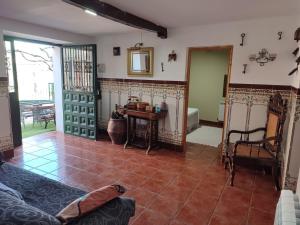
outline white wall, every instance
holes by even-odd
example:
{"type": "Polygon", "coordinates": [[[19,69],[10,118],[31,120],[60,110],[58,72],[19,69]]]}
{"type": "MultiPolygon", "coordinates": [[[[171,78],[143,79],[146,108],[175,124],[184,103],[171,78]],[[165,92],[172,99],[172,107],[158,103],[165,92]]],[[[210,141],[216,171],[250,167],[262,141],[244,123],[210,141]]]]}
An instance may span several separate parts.
{"type": "Polygon", "coordinates": [[[4,31],[4,33],[10,35],[24,37],[33,39],[38,38],[38,40],[42,40],[57,43],[76,43],[81,44],[87,43],[89,44],[94,42],[94,38],[90,36],[86,35],[77,34],[70,32],[42,26],[23,22],[6,18],[0,17],[0,30],[4,31]]]}
{"type": "MultiPolygon", "coordinates": [[[[168,40],[159,39],[154,33],[143,32],[142,42],[147,46],[154,47],[154,74],[153,78],[142,77],[141,79],[174,80],[185,80],[186,61],[187,51],[187,47],[198,47],[224,45],[234,45],[233,51],[232,74],[231,83],[246,83],[292,85],[298,87],[298,78],[294,78],[297,76],[288,77],[287,75],[294,66],[294,58],[291,53],[297,47],[293,38],[295,29],[300,26],[300,16],[273,18],[258,20],[253,20],[211,25],[190,27],[178,29],[170,29],[168,40]],[[263,68],[254,62],[249,62],[248,58],[250,54],[258,53],[261,48],[265,48],[271,52],[277,54],[277,59],[273,62],[268,63],[263,68]],[[169,64],[167,61],[168,54],[174,49],[178,55],[178,60],[169,64]],[[241,41],[240,34],[246,32],[245,47],[239,45],[241,41]],[[243,74],[242,72],[244,63],[248,63],[247,73],[243,74]],[[282,40],[278,40],[278,31],[283,31],[283,36],[282,40]],[[165,63],[165,72],[161,72],[161,62],[165,63]]],[[[127,73],[127,48],[132,47],[135,43],[140,42],[140,33],[126,33],[128,34],[98,36],[98,62],[105,64],[105,72],[101,77],[120,78],[128,78],[127,73]],[[113,56],[112,49],[115,46],[121,46],[121,56],[113,56]]]]}
{"type": "Polygon", "coordinates": [[[64,132],[63,109],[63,103],[62,98],[63,100],[62,90],[63,86],[62,81],[61,58],[62,60],[61,53],[61,49],[58,47],[54,47],[53,62],[54,85],[55,101],[55,109],[56,115],[55,113],[56,119],[56,130],[62,132],[64,132]]]}

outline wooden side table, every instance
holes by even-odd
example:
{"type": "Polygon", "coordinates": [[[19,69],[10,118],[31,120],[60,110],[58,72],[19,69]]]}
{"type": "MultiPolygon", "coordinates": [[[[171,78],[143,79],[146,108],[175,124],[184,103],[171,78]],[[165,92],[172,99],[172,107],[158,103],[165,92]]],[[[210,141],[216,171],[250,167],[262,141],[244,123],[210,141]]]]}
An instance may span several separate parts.
{"type": "Polygon", "coordinates": [[[124,146],[124,149],[129,145],[137,146],[138,147],[147,149],[146,154],[148,154],[152,148],[158,145],[158,134],[159,120],[165,117],[167,113],[168,112],[163,112],[157,113],[147,112],[132,110],[126,110],[127,118],[127,140],[124,146]],[[136,119],[142,119],[148,121],[149,127],[148,133],[149,133],[148,141],[146,140],[149,143],[140,143],[136,142],[136,119]]]}

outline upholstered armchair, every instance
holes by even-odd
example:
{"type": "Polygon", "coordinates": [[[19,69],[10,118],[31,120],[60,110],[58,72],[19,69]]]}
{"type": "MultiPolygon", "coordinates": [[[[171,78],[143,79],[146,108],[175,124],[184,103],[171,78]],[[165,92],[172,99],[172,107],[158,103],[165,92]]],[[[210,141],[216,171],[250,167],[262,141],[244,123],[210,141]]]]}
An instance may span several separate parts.
{"type": "Polygon", "coordinates": [[[280,174],[280,160],[281,146],[284,122],[285,122],[287,109],[287,101],[283,99],[279,92],[272,96],[271,96],[268,104],[266,125],[263,127],[247,131],[231,130],[228,134],[226,142],[225,157],[225,168],[229,167],[230,175],[230,183],[233,187],[236,165],[243,166],[254,167],[255,169],[268,168],[268,167],[272,169],[272,173],[276,189],[280,191],[280,184],[279,180],[280,174]],[[260,140],[252,140],[251,135],[259,133],[257,132],[262,132],[264,137],[260,140]],[[235,143],[231,143],[230,140],[232,134],[237,134],[240,136],[240,140],[236,141],[235,143]]]}

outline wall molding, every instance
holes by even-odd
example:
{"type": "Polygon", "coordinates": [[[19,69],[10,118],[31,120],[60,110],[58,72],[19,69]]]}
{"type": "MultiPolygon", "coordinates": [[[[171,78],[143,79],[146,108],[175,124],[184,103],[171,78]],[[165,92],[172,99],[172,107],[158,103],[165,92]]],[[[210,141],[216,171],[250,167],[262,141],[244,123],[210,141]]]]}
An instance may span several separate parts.
{"type": "Polygon", "coordinates": [[[187,83],[187,81],[182,81],[164,80],[155,80],[137,79],[129,79],[111,78],[100,78],[102,77],[96,79],[99,81],[110,81],[117,82],[134,83],[146,83],[163,84],[169,84],[186,85],[187,83]]]}
{"type": "Polygon", "coordinates": [[[250,84],[234,83],[230,83],[229,86],[229,88],[235,88],[240,89],[238,88],[249,89],[262,89],[278,91],[286,90],[290,90],[294,92],[295,93],[299,93],[300,95],[300,89],[294,87],[289,85],[276,85],[258,84],[250,84]]]}

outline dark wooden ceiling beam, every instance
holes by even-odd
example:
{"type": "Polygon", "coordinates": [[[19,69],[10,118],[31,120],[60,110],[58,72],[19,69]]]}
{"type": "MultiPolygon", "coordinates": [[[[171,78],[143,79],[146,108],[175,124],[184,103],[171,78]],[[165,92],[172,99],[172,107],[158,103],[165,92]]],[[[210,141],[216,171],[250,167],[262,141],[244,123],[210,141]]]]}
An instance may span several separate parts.
{"type": "Polygon", "coordinates": [[[63,1],[83,9],[88,9],[94,11],[98,15],[103,17],[123,24],[140,29],[158,33],[157,34],[159,38],[166,39],[167,37],[167,29],[154,23],[127,12],[107,3],[99,1],[100,0],[63,0],[63,1]]]}

